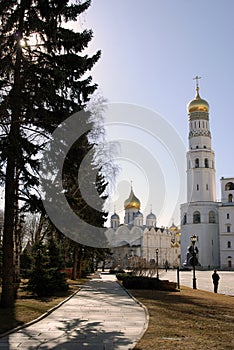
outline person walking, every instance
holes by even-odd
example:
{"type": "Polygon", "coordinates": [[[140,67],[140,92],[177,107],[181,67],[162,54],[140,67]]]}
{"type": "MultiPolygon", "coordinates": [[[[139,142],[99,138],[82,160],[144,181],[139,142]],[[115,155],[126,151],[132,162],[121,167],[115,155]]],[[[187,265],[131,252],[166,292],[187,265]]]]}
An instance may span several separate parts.
{"type": "Polygon", "coordinates": [[[220,278],[217,272],[217,270],[214,270],[213,274],[212,275],[213,282],[214,288],[214,293],[217,293],[219,281],[220,278]]]}

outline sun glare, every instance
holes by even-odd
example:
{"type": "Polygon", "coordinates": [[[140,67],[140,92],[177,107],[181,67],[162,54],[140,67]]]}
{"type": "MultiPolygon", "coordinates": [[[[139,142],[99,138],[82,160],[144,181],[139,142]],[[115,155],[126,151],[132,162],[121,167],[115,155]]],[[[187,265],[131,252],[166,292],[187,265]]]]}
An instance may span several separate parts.
{"type": "Polygon", "coordinates": [[[31,35],[26,38],[21,39],[20,42],[20,44],[23,48],[24,47],[31,46],[29,47],[37,46],[41,44],[41,39],[39,38],[37,33],[32,33],[31,35]]]}
{"type": "Polygon", "coordinates": [[[21,47],[25,47],[26,46],[26,42],[25,39],[21,39],[20,41],[20,45],[21,47]]]}

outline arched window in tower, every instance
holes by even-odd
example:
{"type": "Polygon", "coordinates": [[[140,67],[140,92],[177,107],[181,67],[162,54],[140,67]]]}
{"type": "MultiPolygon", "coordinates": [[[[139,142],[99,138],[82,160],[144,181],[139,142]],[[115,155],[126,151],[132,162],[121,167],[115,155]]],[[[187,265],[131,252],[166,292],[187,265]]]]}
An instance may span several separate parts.
{"type": "Polygon", "coordinates": [[[228,182],[225,186],[225,190],[234,190],[234,183],[232,182],[228,182]]]}
{"type": "Polygon", "coordinates": [[[231,203],[233,202],[233,196],[234,195],[230,194],[228,196],[228,202],[231,203]]]}
{"type": "Polygon", "coordinates": [[[196,158],[195,161],[195,168],[199,168],[199,158],[196,158]]]}
{"type": "Polygon", "coordinates": [[[183,225],[187,224],[187,214],[185,213],[183,217],[182,223],[183,225]]]}
{"type": "Polygon", "coordinates": [[[208,158],[205,158],[204,162],[205,168],[208,168],[209,167],[209,163],[208,158]]]}
{"type": "Polygon", "coordinates": [[[209,214],[209,223],[215,223],[215,212],[214,211],[210,211],[209,214]]]}
{"type": "Polygon", "coordinates": [[[199,211],[195,211],[193,214],[193,223],[196,224],[200,223],[201,221],[200,216],[200,212],[199,211]]]}
{"type": "Polygon", "coordinates": [[[228,241],[227,244],[227,248],[231,248],[231,241],[228,241]]]}
{"type": "Polygon", "coordinates": [[[230,233],[231,231],[231,226],[229,225],[227,225],[227,233],[230,233]]]}

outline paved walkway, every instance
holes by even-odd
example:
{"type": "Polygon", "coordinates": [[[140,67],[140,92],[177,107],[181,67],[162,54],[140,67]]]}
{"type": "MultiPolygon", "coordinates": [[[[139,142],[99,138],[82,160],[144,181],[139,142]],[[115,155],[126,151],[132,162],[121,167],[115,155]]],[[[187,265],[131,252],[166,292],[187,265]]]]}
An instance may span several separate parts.
{"type": "MultiPolygon", "coordinates": [[[[234,271],[218,271],[217,271],[220,277],[218,292],[219,293],[234,296],[234,271]]],[[[202,271],[196,270],[196,275],[197,289],[205,290],[208,291],[213,292],[212,274],[213,272],[212,270],[208,271],[202,271]]],[[[193,271],[180,271],[180,284],[183,285],[188,286],[192,288],[193,280],[193,271]]],[[[162,279],[167,279],[171,281],[177,282],[177,270],[168,270],[167,272],[164,270],[159,270],[159,277],[162,279]]]]}
{"type": "Polygon", "coordinates": [[[14,350],[18,349],[31,350],[39,349],[76,350],[84,349],[89,350],[123,350],[132,349],[136,343],[141,337],[146,329],[148,324],[148,317],[145,309],[129,296],[125,290],[115,281],[113,276],[109,275],[102,275],[102,279],[93,279],[80,288],[81,290],[60,307],[53,311],[50,315],[39,321],[29,326],[0,339],[0,350],[14,350]]]}

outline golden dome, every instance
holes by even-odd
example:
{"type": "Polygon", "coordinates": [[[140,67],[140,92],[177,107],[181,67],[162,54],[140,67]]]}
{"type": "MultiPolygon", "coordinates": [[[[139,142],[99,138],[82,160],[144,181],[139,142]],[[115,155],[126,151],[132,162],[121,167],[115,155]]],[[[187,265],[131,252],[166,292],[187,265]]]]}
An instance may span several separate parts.
{"type": "Polygon", "coordinates": [[[188,113],[195,112],[209,112],[209,106],[208,102],[203,99],[200,98],[199,92],[199,88],[197,85],[196,91],[197,91],[195,99],[191,101],[188,105],[187,110],[188,108],[188,113]]]}
{"type": "Polygon", "coordinates": [[[180,229],[179,231],[179,227],[174,224],[174,221],[170,227],[169,226],[169,231],[176,234],[179,233],[180,229]]]}
{"type": "Polygon", "coordinates": [[[129,196],[128,199],[125,200],[124,204],[124,208],[127,209],[135,208],[139,210],[140,208],[140,202],[139,200],[135,195],[132,188],[131,187],[131,191],[129,196]]]}

